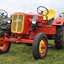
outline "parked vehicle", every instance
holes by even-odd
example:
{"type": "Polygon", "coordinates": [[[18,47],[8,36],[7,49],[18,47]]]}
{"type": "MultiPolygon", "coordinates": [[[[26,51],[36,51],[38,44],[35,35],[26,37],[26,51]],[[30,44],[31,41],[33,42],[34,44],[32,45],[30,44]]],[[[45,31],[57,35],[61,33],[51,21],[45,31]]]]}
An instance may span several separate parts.
{"type": "MultiPolygon", "coordinates": [[[[9,51],[11,44],[11,43],[15,42],[13,43],[19,43],[32,44],[32,50],[33,56],[36,60],[38,59],[42,59],[46,56],[48,48],[48,39],[54,39],[55,41],[55,46],[58,50],[59,49],[64,47],[64,18],[58,17],[60,18],[55,18],[54,20],[55,12],[55,11],[51,9],[49,11],[46,7],[42,6],[39,6],[37,9],[38,14],[31,14],[33,13],[29,14],[29,13],[16,12],[12,14],[12,18],[8,20],[12,22],[7,23],[7,21],[4,25],[4,22],[2,26],[1,24],[0,35],[0,53],[5,53],[9,51]]],[[[5,12],[2,14],[0,15],[6,16],[6,18],[8,18],[7,15],[8,15],[7,12],[5,12]],[[6,14],[6,15],[3,14],[7,13],[6,14]]],[[[4,20],[0,21],[3,22],[3,21],[4,20]]]]}

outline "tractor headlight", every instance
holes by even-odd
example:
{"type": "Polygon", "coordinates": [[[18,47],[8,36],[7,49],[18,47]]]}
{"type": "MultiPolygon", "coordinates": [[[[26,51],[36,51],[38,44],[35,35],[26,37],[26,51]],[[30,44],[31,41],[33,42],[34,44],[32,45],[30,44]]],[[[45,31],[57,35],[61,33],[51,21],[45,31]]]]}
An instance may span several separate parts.
{"type": "Polygon", "coordinates": [[[7,23],[11,23],[11,21],[7,21],[7,23]]]}
{"type": "Polygon", "coordinates": [[[36,24],[38,22],[36,20],[32,20],[32,24],[36,24]]]}
{"type": "Polygon", "coordinates": [[[38,17],[37,16],[33,16],[32,23],[32,24],[36,24],[38,19],[38,17]]]}

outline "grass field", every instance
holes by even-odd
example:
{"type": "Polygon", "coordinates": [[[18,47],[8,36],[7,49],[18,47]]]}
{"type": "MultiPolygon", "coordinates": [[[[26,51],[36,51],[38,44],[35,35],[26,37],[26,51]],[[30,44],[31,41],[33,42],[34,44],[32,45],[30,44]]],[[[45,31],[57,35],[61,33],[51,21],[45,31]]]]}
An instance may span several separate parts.
{"type": "MultiPolygon", "coordinates": [[[[8,53],[0,55],[0,64],[64,64],[64,50],[57,50],[54,48],[49,48],[48,51],[46,58],[42,60],[39,60],[35,61],[32,55],[32,47],[24,45],[25,44],[12,44],[10,51],[8,53]]],[[[48,41],[51,42],[53,41],[48,41]]]]}

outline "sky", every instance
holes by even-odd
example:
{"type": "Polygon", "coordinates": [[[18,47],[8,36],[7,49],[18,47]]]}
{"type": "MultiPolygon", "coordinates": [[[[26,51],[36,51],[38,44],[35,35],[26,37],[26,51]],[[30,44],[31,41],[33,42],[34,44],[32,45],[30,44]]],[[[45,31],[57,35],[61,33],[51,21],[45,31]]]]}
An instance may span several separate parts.
{"type": "Polygon", "coordinates": [[[28,13],[29,12],[36,13],[37,15],[37,11],[36,10],[38,6],[44,6],[48,8],[49,9],[54,9],[56,11],[56,15],[58,18],[58,14],[64,11],[64,5],[63,7],[64,3],[64,0],[0,0],[0,9],[3,9],[7,11],[9,15],[13,14],[15,12],[23,12],[28,13]]]}

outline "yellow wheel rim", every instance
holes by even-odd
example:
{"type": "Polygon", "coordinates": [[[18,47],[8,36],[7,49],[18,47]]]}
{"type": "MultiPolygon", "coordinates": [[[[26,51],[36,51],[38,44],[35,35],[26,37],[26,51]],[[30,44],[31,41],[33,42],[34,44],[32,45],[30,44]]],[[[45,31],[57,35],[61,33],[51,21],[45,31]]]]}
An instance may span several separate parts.
{"type": "Polygon", "coordinates": [[[5,44],[1,46],[0,45],[0,49],[3,50],[5,48],[6,44],[5,44]]]}
{"type": "MultiPolygon", "coordinates": [[[[5,48],[6,44],[4,44],[0,46],[0,49],[3,50],[5,48]]],[[[3,41],[4,43],[4,38],[2,38],[4,37],[0,38],[0,41],[3,41]]]]}
{"type": "Polygon", "coordinates": [[[40,54],[43,54],[45,50],[45,46],[46,48],[44,40],[42,40],[40,41],[39,50],[40,54]]]}

